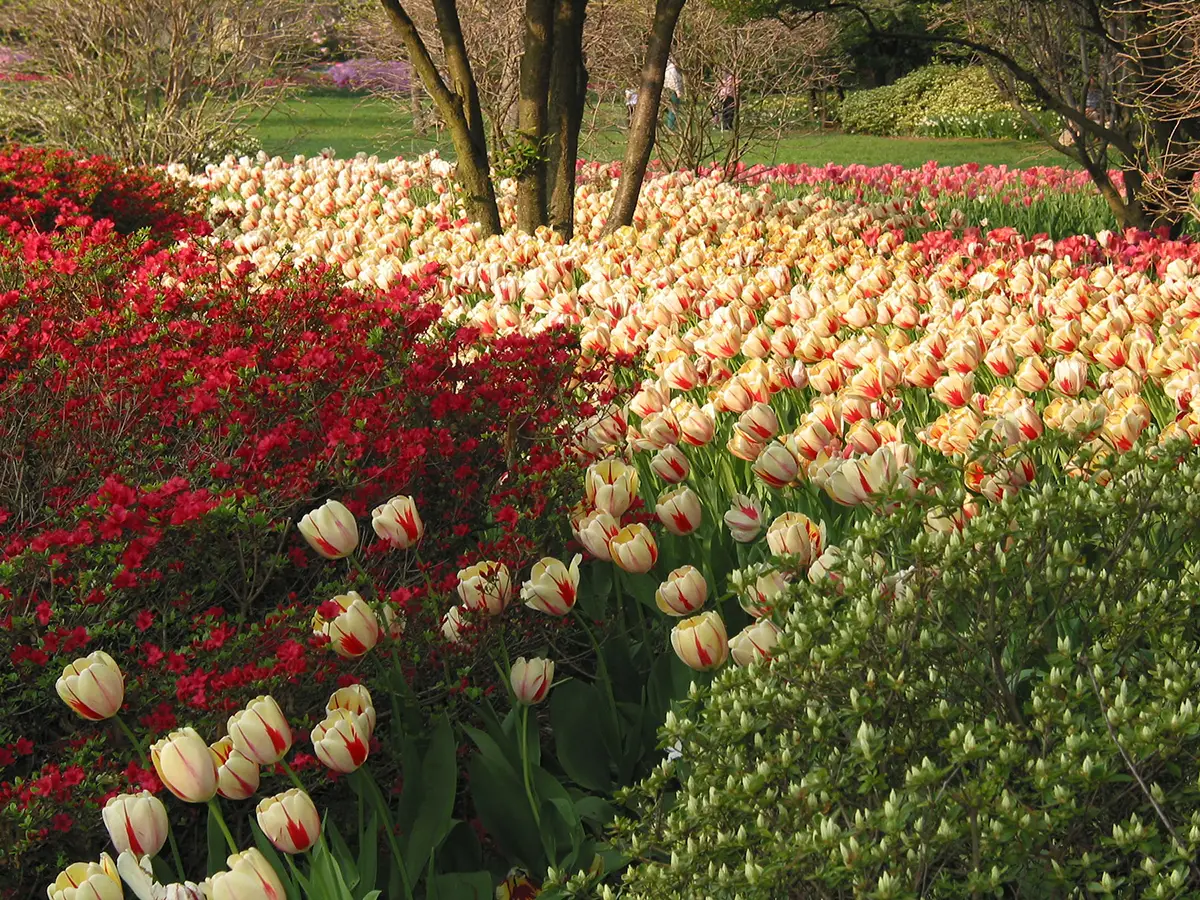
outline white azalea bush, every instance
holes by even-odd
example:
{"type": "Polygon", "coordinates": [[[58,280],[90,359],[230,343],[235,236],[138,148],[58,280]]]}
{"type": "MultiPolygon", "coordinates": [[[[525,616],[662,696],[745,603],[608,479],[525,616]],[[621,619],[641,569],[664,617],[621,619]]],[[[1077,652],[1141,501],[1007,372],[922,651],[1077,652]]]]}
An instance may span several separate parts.
{"type": "Polygon", "coordinates": [[[1200,785],[1194,760],[1200,749],[1200,642],[1192,607],[1200,591],[1200,464],[1181,444],[1166,451],[1123,457],[1106,478],[1045,481],[948,529],[938,504],[913,502],[861,523],[843,543],[840,560],[823,576],[791,583],[770,660],[724,671],[681,715],[669,715],[662,741],[679,752],[624,798],[632,814],[618,822],[617,845],[634,860],[619,895],[626,898],[941,897],[1195,896],[1200,845],[1200,785]]]}

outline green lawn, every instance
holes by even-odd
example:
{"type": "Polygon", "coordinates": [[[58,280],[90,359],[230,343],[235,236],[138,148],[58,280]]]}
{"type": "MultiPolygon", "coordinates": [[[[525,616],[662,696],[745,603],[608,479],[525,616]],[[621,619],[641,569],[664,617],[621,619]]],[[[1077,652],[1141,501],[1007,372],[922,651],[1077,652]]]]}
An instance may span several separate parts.
{"type": "MultiPolygon", "coordinates": [[[[413,131],[411,117],[403,105],[379,98],[319,92],[294,95],[276,106],[252,128],[269,154],[289,157],[296,154],[314,155],[331,146],[341,158],[364,152],[388,156],[414,156],[438,146],[443,156],[453,157],[453,150],[444,134],[418,135],[413,131]]],[[[759,147],[747,157],[747,162],[779,163],[896,164],[914,168],[932,159],[945,166],[971,162],[1019,167],[1034,165],[1062,165],[1066,160],[1039,144],[1005,140],[887,138],[826,132],[790,134],[777,143],[759,147]]],[[[583,158],[610,160],[621,158],[624,142],[620,127],[603,123],[597,127],[585,127],[581,150],[583,158]]]]}

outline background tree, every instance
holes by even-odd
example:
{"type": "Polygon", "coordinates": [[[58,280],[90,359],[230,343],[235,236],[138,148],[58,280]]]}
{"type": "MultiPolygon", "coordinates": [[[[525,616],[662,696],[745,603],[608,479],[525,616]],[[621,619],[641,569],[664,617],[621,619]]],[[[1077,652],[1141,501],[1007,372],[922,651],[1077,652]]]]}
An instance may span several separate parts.
{"type": "Polygon", "coordinates": [[[1186,212],[1179,198],[1189,193],[1200,144],[1200,97],[1195,90],[1196,4],[1190,0],[942,0],[934,5],[907,0],[724,0],[722,5],[745,17],[778,17],[796,24],[822,13],[836,13],[856,21],[872,35],[955,48],[972,54],[989,67],[1009,98],[1051,147],[1079,163],[1089,174],[1122,228],[1164,226],[1178,232],[1186,212]],[[931,9],[929,29],[913,32],[885,30],[882,12],[931,9]],[[1056,127],[1037,115],[1032,103],[1060,117],[1063,125],[1056,127]],[[1123,177],[1116,179],[1109,172],[1118,166],[1123,177]]]}

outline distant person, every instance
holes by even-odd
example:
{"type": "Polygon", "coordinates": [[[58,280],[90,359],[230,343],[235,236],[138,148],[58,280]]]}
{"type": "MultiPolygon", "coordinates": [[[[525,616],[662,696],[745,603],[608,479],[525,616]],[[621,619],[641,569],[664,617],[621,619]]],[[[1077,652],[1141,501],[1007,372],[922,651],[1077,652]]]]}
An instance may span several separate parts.
{"type": "Polygon", "coordinates": [[[717,101],[715,115],[716,123],[722,131],[733,129],[738,105],[739,80],[734,73],[728,72],[718,85],[717,94],[717,101]]]}
{"type": "Polygon", "coordinates": [[[1102,91],[1095,76],[1089,76],[1085,98],[1085,114],[1088,119],[1102,125],[1104,120],[1103,109],[1104,99],[1102,91]]]}
{"type": "Polygon", "coordinates": [[[638,102],[639,92],[636,88],[629,88],[625,90],[625,104],[627,112],[627,123],[631,128],[633,121],[634,113],[638,102]]]}
{"type": "Polygon", "coordinates": [[[669,130],[674,131],[677,123],[677,113],[684,96],[684,79],[673,58],[669,56],[664,76],[664,98],[667,103],[665,118],[665,127],[669,130]]]}

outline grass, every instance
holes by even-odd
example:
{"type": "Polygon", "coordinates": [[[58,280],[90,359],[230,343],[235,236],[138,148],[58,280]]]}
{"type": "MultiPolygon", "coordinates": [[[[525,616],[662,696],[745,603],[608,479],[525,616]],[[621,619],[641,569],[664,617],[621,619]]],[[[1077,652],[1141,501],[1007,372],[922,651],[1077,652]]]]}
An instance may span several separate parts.
{"type": "MultiPolygon", "coordinates": [[[[402,104],[381,98],[324,91],[310,91],[288,97],[254,125],[253,131],[271,156],[315,155],[332,146],[342,158],[361,152],[383,156],[416,156],[436,147],[444,157],[453,157],[453,149],[444,132],[419,135],[413,129],[411,116],[402,104]]],[[[812,133],[796,132],[775,143],[760,146],[747,156],[747,163],[878,164],[891,163],[913,168],[933,159],[944,166],[972,163],[1015,166],[1063,164],[1065,159],[1041,145],[1010,140],[889,138],[828,132],[812,133]]],[[[581,156],[588,159],[615,160],[623,155],[624,134],[620,126],[599,120],[594,127],[590,115],[581,143],[581,156]]]]}

